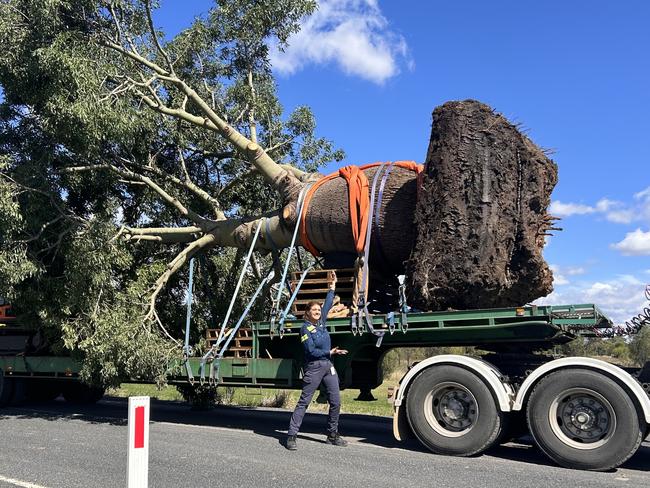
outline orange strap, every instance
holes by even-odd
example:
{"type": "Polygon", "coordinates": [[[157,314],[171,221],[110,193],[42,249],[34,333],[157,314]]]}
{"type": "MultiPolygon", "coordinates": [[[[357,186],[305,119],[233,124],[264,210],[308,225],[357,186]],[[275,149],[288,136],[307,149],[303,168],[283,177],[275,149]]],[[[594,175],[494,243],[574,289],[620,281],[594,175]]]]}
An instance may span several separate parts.
{"type": "Polygon", "coordinates": [[[353,239],[357,253],[362,253],[365,247],[366,231],[368,223],[369,193],[369,184],[366,176],[362,169],[357,166],[352,165],[341,168],[339,172],[347,181],[349,193],[349,207],[353,239]]]}
{"type": "MultiPolygon", "coordinates": [[[[306,219],[310,200],[321,185],[339,176],[346,179],[349,192],[349,207],[352,231],[356,251],[360,254],[364,252],[367,227],[368,226],[369,194],[369,183],[364,170],[381,165],[383,163],[372,163],[360,167],[352,165],[343,167],[337,171],[322,178],[311,186],[304,198],[302,213],[299,217],[301,244],[313,255],[317,257],[322,254],[310,240],[307,232],[306,219]]],[[[422,173],[424,166],[411,161],[397,161],[394,165],[416,172],[418,176],[422,173]]]]}

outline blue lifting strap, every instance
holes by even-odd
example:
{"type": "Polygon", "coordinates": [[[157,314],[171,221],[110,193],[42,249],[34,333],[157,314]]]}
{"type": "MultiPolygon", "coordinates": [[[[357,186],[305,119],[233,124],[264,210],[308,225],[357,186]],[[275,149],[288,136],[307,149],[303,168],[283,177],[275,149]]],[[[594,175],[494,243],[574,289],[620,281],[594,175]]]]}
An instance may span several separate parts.
{"type": "Polygon", "coordinates": [[[368,281],[369,267],[370,244],[374,219],[373,218],[375,210],[375,196],[379,179],[388,163],[382,163],[373,177],[373,181],[370,193],[370,200],[368,220],[368,226],[366,230],[366,235],[365,246],[362,265],[362,277],[357,306],[357,325],[352,319],[353,332],[354,334],[354,324],[359,328],[363,327],[378,338],[376,345],[378,348],[381,344],[385,331],[378,331],[374,329],[372,316],[369,311],[366,293],[366,289],[368,281]]]}
{"type": "Polygon", "coordinates": [[[228,309],[223,321],[216,343],[207,352],[202,358],[200,367],[201,373],[201,377],[200,381],[202,385],[205,379],[204,371],[206,362],[211,358],[214,358],[217,351],[217,347],[223,339],[226,327],[231,314],[244,277],[248,268],[249,263],[258,237],[263,224],[263,222],[260,222],[257,227],[243,266],[228,309]]]}
{"type": "Polygon", "coordinates": [[[275,300],[273,300],[273,307],[271,311],[269,333],[272,338],[275,333],[275,324],[279,317],[279,310],[280,302],[287,275],[290,262],[295,245],[300,225],[300,217],[303,211],[305,196],[312,184],[307,184],[302,189],[298,197],[297,206],[297,219],[288,253],[276,296],[275,300]]]}
{"type": "Polygon", "coordinates": [[[194,258],[190,259],[189,281],[187,291],[187,303],[186,326],[183,353],[184,361],[189,383],[194,385],[194,378],[189,359],[192,353],[189,343],[190,335],[191,311],[193,299],[193,282],[194,262],[194,258]]]}
{"type": "Polygon", "coordinates": [[[231,342],[236,335],[239,329],[248,315],[252,307],[263,288],[272,280],[275,274],[273,268],[271,268],[266,277],[261,282],[247,304],[247,305],[236,324],[230,332],[228,338],[223,346],[216,356],[215,360],[211,363],[210,370],[210,377],[209,381],[211,385],[215,385],[218,383],[220,363],[231,342]]]}

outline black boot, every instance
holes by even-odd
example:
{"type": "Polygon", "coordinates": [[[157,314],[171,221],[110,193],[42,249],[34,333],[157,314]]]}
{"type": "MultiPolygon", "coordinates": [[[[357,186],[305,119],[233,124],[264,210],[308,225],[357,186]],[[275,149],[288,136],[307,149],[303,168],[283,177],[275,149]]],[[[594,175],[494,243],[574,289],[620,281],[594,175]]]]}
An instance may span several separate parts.
{"type": "Polygon", "coordinates": [[[328,434],[326,441],[327,444],[335,445],[336,446],[345,447],[349,444],[345,441],[336,431],[336,433],[332,433],[328,434]]]}
{"type": "Polygon", "coordinates": [[[292,435],[287,437],[285,447],[289,450],[297,450],[297,446],[296,435],[292,435]]]}

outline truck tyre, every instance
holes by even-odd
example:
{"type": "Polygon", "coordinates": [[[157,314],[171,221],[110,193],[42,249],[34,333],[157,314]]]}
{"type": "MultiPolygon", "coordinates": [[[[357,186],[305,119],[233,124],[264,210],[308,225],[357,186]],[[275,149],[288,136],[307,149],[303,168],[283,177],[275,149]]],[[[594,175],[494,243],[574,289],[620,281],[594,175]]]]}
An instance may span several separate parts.
{"type": "Polygon", "coordinates": [[[12,396],[10,401],[11,405],[20,405],[24,404],[27,399],[27,391],[26,380],[23,378],[13,378],[13,389],[12,396]]]}
{"type": "Polygon", "coordinates": [[[102,388],[89,386],[85,384],[77,382],[71,382],[64,386],[62,394],[66,401],[75,404],[91,404],[95,403],[101,399],[106,391],[102,388]]]}
{"type": "Polygon", "coordinates": [[[10,404],[13,394],[13,378],[6,377],[3,371],[0,370],[0,407],[6,406],[10,404]]]}
{"type": "Polygon", "coordinates": [[[536,443],[547,456],[560,465],[568,468],[601,471],[610,470],[622,464],[634,454],[643,440],[644,427],[633,401],[623,388],[611,378],[594,371],[574,368],[556,371],[541,379],[531,394],[527,406],[527,418],[530,431],[536,443]]]}
{"type": "Polygon", "coordinates": [[[26,393],[27,401],[34,402],[48,402],[54,400],[61,394],[62,386],[60,381],[45,379],[29,379],[26,384],[26,393]]]}
{"type": "Polygon", "coordinates": [[[407,393],[406,406],[407,418],[416,437],[430,450],[439,454],[462,456],[476,455],[491,447],[498,439],[502,431],[504,418],[490,390],[478,376],[463,368],[451,365],[441,365],[426,369],[415,378],[407,393]]]}

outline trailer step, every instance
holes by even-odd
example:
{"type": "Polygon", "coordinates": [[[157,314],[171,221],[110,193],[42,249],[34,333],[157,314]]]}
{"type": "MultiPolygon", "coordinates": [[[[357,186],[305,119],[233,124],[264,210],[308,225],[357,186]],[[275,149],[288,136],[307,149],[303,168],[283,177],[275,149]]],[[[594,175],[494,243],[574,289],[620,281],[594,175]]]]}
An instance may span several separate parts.
{"type": "MultiPolygon", "coordinates": [[[[329,289],[328,273],[333,270],[322,269],[310,271],[305,277],[292,305],[292,314],[299,318],[303,316],[308,303],[312,301],[323,303],[329,289]]],[[[344,269],[336,269],[337,281],[336,295],[339,297],[339,302],[347,307],[348,311],[352,301],[355,277],[353,268],[346,268],[344,269]]],[[[298,285],[301,275],[299,272],[294,272],[290,281],[291,290],[294,291],[298,285]]],[[[341,317],[341,309],[336,316],[341,317]]]]}
{"type": "MultiPolygon", "coordinates": [[[[231,342],[228,348],[224,353],[224,357],[244,358],[248,357],[252,357],[253,341],[252,329],[249,327],[240,327],[231,342]]],[[[209,347],[211,347],[216,344],[219,334],[220,329],[206,329],[206,341],[209,347]]],[[[224,335],[226,341],[232,330],[232,329],[227,329],[224,335]]]]}

